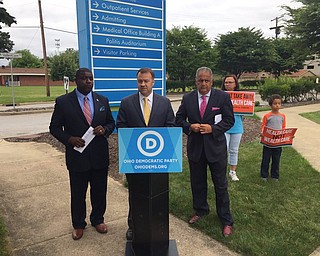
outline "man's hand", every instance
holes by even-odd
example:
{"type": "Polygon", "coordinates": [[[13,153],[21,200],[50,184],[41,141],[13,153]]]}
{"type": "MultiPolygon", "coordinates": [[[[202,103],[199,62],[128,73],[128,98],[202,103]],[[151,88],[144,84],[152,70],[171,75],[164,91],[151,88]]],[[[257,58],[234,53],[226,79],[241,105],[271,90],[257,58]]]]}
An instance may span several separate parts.
{"type": "Polygon", "coordinates": [[[98,125],[98,126],[94,128],[93,133],[97,136],[101,136],[105,134],[105,129],[100,125],[98,125]]]}
{"type": "Polygon", "coordinates": [[[68,143],[75,147],[83,147],[85,146],[85,142],[82,138],[78,137],[75,137],[71,136],[68,141],[68,143]]]}
{"type": "Polygon", "coordinates": [[[208,134],[212,133],[212,126],[209,124],[201,124],[200,127],[200,133],[203,134],[208,134]]]}
{"type": "Polygon", "coordinates": [[[190,129],[192,132],[196,133],[200,132],[200,124],[198,123],[193,123],[195,124],[191,124],[190,129]]]}

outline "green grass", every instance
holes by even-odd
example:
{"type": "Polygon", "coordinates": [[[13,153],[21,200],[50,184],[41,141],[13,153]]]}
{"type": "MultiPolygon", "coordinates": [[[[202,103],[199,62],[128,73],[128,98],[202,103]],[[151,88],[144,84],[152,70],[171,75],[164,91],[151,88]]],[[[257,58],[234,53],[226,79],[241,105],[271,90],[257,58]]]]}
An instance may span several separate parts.
{"type": "Polygon", "coordinates": [[[302,113],[300,115],[303,117],[308,119],[316,123],[320,124],[320,111],[318,111],[314,112],[302,113]]]}
{"type": "Polygon", "coordinates": [[[5,227],[4,223],[1,217],[0,218],[0,256],[8,256],[12,255],[8,244],[7,237],[7,231],[5,227]]]}
{"type": "MultiPolygon", "coordinates": [[[[319,213],[320,205],[319,197],[320,191],[320,174],[310,166],[306,160],[291,147],[284,148],[281,160],[280,177],[279,183],[272,180],[264,183],[259,176],[262,146],[257,142],[241,145],[239,153],[238,174],[240,182],[229,182],[229,189],[231,208],[235,223],[235,234],[228,238],[224,238],[221,233],[221,224],[215,213],[215,196],[210,176],[208,171],[208,183],[209,187],[208,200],[212,212],[193,227],[221,242],[233,250],[243,255],[265,255],[280,256],[297,255],[301,256],[311,254],[320,244],[320,217],[319,213]]],[[[188,166],[185,162],[183,173],[170,175],[170,211],[180,219],[187,221],[193,213],[191,192],[188,166]]]]}
{"type": "MultiPolygon", "coordinates": [[[[12,87],[7,87],[1,86],[0,89],[0,105],[5,105],[14,103],[13,102],[13,95],[14,94],[14,99],[16,104],[34,102],[48,102],[53,101],[59,96],[66,93],[63,86],[51,86],[50,89],[50,97],[46,97],[46,87],[44,86],[22,86],[14,87],[13,90],[13,94],[12,93],[12,87]]],[[[76,87],[70,87],[68,92],[70,92],[76,87]]]]}

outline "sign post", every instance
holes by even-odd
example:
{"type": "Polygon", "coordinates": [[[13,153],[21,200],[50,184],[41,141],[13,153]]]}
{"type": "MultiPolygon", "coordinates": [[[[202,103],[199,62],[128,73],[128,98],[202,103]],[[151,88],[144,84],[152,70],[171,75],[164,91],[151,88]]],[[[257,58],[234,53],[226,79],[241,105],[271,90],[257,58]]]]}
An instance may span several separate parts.
{"type": "MultiPolygon", "coordinates": [[[[13,103],[13,109],[15,109],[15,104],[14,91],[13,74],[12,63],[12,59],[17,58],[22,58],[22,54],[20,53],[0,53],[0,58],[5,58],[10,59],[11,78],[12,93],[13,103]]],[[[10,83],[7,85],[10,86],[10,83]]]]}
{"type": "Polygon", "coordinates": [[[69,87],[69,77],[68,76],[64,76],[64,88],[66,91],[66,93],[68,93],[69,87]]]}

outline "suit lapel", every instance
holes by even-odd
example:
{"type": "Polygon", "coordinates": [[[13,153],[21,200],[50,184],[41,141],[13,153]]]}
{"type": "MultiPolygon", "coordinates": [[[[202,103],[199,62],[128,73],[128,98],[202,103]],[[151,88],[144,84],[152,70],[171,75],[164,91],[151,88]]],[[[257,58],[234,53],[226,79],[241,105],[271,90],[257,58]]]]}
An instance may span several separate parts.
{"type": "Polygon", "coordinates": [[[100,105],[101,105],[98,98],[96,93],[92,92],[92,96],[94,109],[94,113],[92,121],[93,124],[95,118],[97,115],[99,111],[100,105]]]}
{"type": "Polygon", "coordinates": [[[159,99],[155,93],[153,91],[153,99],[151,111],[150,115],[149,124],[151,123],[153,119],[154,113],[157,110],[155,109],[159,109],[158,107],[159,103],[159,99]]]}
{"type": "Polygon", "coordinates": [[[209,109],[211,109],[213,105],[215,94],[214,96],[214,91],[215,90],[211,89],[210,97],[209,97],[206,108],[203,118],[204,119],[206,118],[209,113],[209,109]]]}
{"type": "Polygon", "coordinates": [[[137,112],[140,119],[141,119],[143,123],[145,123],[143,115],[141,108],[139,97],[139,92],[135,94],[133,100],[133,104],[136,111],[136,114],[137,112]]]}
{"type": "Polygon", "coordinates": [[[201,118],[199,106],[199,101],[198,92],[199,91],[195,90],[193,92],[192,98],[194,99],[191,99],[191,102],[195,102],[198,104],[192,104],[193,112],[196,113],[197,117],[198,115],[199,120],[201,120],[201,118]]]}
{"type": "Polygon", "coordinates": [[[79,112],[75,115],[82,117],[81,118],[85,123],[87,123],[87,121],[83,112],[79,103],[75,90],[74,91],[70,93],[71,100],[71,104],[72,104],[76,112],[79,112]]]}

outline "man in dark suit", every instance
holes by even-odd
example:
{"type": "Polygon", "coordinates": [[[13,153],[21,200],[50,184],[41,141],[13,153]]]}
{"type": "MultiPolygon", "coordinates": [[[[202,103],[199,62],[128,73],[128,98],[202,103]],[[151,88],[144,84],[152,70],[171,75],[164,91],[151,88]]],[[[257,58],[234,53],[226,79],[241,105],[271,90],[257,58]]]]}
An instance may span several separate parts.
{"type": "MultiPolygon", "coordinates": [[[[166,97],[153,93],[152,89],[155,83],[153,70],[149,68],[143,68],[137,71],[138,92],[123,99],[122,99],[117,118],[116,125],[117,129],[120,128],[153,127],[170,127],[174,126],[174,113],[170,101],[166,97]],[[145,100],[146,100],[149,107],[149,113],[144,115],[145,100]]],[[[129,204],[128,225],[129,227],[126,233],[126,237],[128,240],[132,240],[133,234],[133,221],[131,211],[131,202],[132,188],[134,183],[138,182],[142,174],[126,174],[129,190],[129,204]]],[[[164,174],[156,174],[160,176],[164,174]]]]}
{"type": "Polygon", "coordinates": [[[69,172],[71,196],[71,206],[72,224],[74,229],[72,233],[72,239],[77,240],[83,236],[83,232],[86,225],[86,194],[89,182],[90,184],[90,196],[92,209],[90,216],[91,225],[94,226],[99,233],[107,233],[108,229],[104,221],[104,215],[106,208],[107,179],[108,175],[109,155],[108,142],[107,138],[113,131],[115,127],[115,122],[111,112],[108,99],[92,91],[93,85],[93,74],[88,68],[80,68],[76,73],[76,82],[77,88],[72,92],[57,98],[49,129],[51,134],[66,146],[66,164],[69,172]],[[94,136],[91,142],[86,143],[82,137],[90,127],[94,136]],[[85,148],[82,153],[78,150],[85,148]]]}
{"type": "Polygon", "coordinates": [[[232,103],[228,94],[220,90],[212,89],[213,79],[213,74],[210,68],[202,67],[196,71],[196,80],[197,90],[191,92],[184,95],[180,106],[176,114],[176,124],[183,128],[184,133],[188,135],[187,152],[190,170],[190,176],[193,201],[193,206],[195,213],[189,221],[190,225],[196,222],[209,213],[209,206],[207,200],[207,165],[209,166],[213,183],[214,183],[216,198],[216,206],[217,214],[223,225],[223,235],[228,236],[232,234],[233,228],[233,220],[230,211],[229,203],[228,186],[226,175],[227,163],[227,157],[226,142],[224,133],[233,126],[234,122],[232,103]]]}

